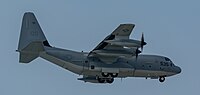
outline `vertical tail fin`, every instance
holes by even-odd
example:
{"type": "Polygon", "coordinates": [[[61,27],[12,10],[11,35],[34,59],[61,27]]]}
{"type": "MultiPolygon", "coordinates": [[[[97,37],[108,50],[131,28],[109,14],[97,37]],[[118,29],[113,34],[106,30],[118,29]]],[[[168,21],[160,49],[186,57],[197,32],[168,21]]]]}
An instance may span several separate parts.
{"type": "Polygon", "coordinates": [[[38,22],[34,14],[30,12],[28,12],[24,14],[22,22],[21,31],[19,41],[18,48],[17,52],[18,50],[20,53],[20,57],[19,62],[24,63],[28,63],[30,62],[39,56],[39,52],[44,51],[44,47],[43,47],[44,45],[47,46],[51,47],[48,42],[38,22]]]}

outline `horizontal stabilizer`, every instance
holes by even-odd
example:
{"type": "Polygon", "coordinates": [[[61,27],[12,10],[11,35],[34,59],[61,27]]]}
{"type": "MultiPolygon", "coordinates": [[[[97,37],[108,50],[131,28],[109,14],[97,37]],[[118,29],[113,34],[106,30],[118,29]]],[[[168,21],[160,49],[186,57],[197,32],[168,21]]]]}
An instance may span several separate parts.
{"type": "Polygon", "coordinates": [[[20,55],[19,62],[22,63],[28,63],[37,58],[38,56],[38,54],[37,53],[33,54],[35,53],[20,53],[20,55]]]}

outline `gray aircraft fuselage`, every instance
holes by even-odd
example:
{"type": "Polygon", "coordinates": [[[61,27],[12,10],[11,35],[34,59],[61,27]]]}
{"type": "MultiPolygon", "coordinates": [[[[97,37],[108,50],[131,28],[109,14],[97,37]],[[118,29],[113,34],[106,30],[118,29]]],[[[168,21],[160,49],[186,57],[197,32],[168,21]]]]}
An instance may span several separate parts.
{"type": "MultiPolygon", "coordinates": [[[[118,74],[117,78],[134,77],[142,77],[156,79],[162,76],[165,77],[171,76],[180,73],[181,71],[180,67],[174,65],[172,61],[169,58],[161,56],[153,55],[139,55],[137,59],[137,61],[135,57],[131,58],[127,58],[123,57],[118,59],[115,63],[111,64],[109,64],[105,63],[97,58],[88,58],[88,53],[82,52],[76,52],[74,51],[61,49],[53,47],[45,47],[45,52],[40,53],[40,57],[41,57],[62,67],[70,71],[79,75],[94,76],[103,77],[101,72],[114,73],[112,72],[118,73],[118,74]]],[[[91,81],[86,79],[82,79],[86,82],[90,82],[91,81]]],[[[92,81],[94,82],[94,80],[90,80],[92,81]]]]}

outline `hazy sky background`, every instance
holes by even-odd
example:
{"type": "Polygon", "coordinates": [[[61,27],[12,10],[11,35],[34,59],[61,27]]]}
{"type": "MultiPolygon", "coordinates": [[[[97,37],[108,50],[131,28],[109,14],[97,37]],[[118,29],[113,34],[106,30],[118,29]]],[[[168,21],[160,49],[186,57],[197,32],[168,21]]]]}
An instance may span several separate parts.
{"type": "Polygon", "coordinates": [[[199,56],[200,46],[199,42],[200,40],[200,4],[199,0],[0,0],[0,29],[1,33],[0,38],[1,61],[0,66],[0,95],[81,95],[159,95],[195,95],[199,94],[200,86],[200,78],[199,74],[200,68],[199,56]],[[90,51],[102,40],[116,28],[120,23],[134,23],[136,26],[130,38],[140,39],[142,32],[144,32],[147,44],[144,49],[144,54],[154,54],[163,55],[171,58],[174,63],[182,68],[181,74],[166,78],[165,82],[161,83],[157,80],[153,80],[141,78],[128,78],[121,80],[117,78],[113,84],[98,84],[86,83],[77,80],[78,76],[49,62],[39,58],[28,64],[19,64],[18,59],[18,53],[14,51],[17,49],[23,13],[29,11],[34,12],[45,34],[51,45],[67,49],[82,51],[90,51]]]}

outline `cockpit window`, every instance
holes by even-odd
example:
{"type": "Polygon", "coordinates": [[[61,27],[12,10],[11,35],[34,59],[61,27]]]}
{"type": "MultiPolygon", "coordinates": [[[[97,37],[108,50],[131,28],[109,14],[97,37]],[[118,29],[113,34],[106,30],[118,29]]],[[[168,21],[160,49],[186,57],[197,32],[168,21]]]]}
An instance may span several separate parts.
{"type": "Polygon", "coordinates": [[[165,61],[172,63],[172,62],[169,58],[165,57],[165,61]]]}
{"type": "Polygon", "coordinates": [[[160,65],[163,66],[169,66],[168,62],[162,62],[161,60],[160,65]]]}
{"type": "Polygon", "coordinates": [[[170,61],[170,59],[166,57],[165,58],[166,61],[170,61]]]}

